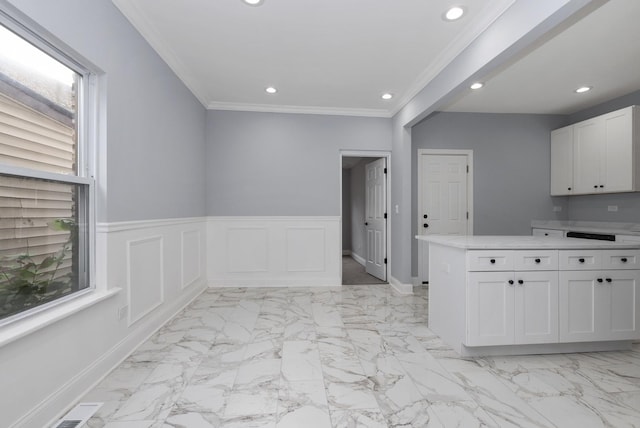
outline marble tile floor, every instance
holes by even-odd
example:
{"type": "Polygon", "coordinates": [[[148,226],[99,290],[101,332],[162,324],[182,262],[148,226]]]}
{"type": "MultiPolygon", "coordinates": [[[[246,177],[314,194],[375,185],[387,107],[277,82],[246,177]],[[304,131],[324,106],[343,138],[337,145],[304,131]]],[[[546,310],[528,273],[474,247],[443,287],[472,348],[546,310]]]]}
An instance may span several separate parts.
{"type": "Polygon", "coordinates": [[[90,428],[265,427],[323,428],[328,427],[575,427],[640,427],[640,344],[631,351],[620,352],[461,359],[427,328],[427,292],[417,287],[413,296],[396,295],[387,284],[336,288],[244,288],[207,290],[160,330],[81,400],[106,403],[88,423],[90,428]]]}

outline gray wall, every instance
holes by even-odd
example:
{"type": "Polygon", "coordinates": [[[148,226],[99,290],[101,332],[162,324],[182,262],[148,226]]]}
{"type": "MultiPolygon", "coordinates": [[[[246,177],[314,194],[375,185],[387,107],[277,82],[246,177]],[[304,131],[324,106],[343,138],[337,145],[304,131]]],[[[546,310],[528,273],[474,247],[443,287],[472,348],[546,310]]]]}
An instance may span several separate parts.
{"type": "Polygon", "coordinates": [[[342,173],[342,247],[343,251],[351,251],[352,244],[351,239],[352,230],[351,217],[351,169],[343,169],[342,173]]]}
{"type": "MultiPolygon", "coordinates": [[[[640,193],[622,193],[616,194],[573,196],[569,197],[568,214],[570,220],[626,222],[640,222],[640,193]],[[608,205],[618,205],[618,212],[608,212],[608,205]]],[[[640,90],[632,93],[606,102],[589,109],[578,112],[570,116],[570,124],[633,105],[640,105],[640,90]]]]}
{"type": "Polygon", "coordinates": [[[11,0],[14,5],[105,72],[107,111],[106,125],[107,181],[100,183],[98,221],[122,221],[203,216],[205,212],[204,151],[205,109],[109,0],[61,0],[53,1],[31,0],[11,0]]]}
{"type": "Polygon", "coordinates": [[[207,215],[218,216],[340,216],[339,178],[341,173],[340,150],[391,150],[391,124],[390,119],[317,115],[224,111],[209,111],[207,115],[207,148],[206,152],[207,174],[207,215]]]}
{"type": "MultiPolygon", "coordinates": [[[[567,211],[567,198],[553,198],[549,196],[550,178],[550,130],[564,125],[567,121],[565,116],[505,114],[451,113],[436,113],[412,128],[412,235],[417,234],[417,149],[473,149],[474,177],[474,235],[530,235],[530,224],[532,219],[565,219],[567,211]],[[553,205],[564,207],[560,213],[553,212],[553,205]]],[[[412,275],[417,275],[417,246],[414,239],[412,265],[412,275]]]]}

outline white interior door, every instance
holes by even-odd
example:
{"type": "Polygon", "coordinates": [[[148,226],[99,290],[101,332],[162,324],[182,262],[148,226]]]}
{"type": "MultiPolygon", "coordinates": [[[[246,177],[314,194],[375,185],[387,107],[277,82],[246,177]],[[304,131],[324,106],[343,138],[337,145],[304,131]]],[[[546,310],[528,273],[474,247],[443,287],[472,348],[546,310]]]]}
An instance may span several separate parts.
{"type": "Polygon", "coordinates": [[[386,159],[381,158],[365,165],[365,219],[366,241],[366,272],[386,282],[386,181],[385,177],[386,159]]]}
{"type": "MultiPolygon", "coordinates": [[[[468,176],[469,172],[470,154],[419,154],[418,209],[418,235],[436,234],[455,235],[464,235],[470,233],[469,220],[469,184],[468,176]]],[[[419,280],[423,283],[428,283],[428,243],[419,242],[419,280]]]]}

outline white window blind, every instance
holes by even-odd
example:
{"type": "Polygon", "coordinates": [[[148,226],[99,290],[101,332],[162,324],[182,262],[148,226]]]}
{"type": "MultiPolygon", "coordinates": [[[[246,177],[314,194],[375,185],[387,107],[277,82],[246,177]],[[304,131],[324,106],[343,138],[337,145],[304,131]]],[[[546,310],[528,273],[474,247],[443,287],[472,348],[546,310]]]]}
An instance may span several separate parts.
{"type": "MultiPolygon", "coordinates": [[[[37,261],[59,250],[69,237],[69,232],[55,230],[49,226],[53,221],[63,218],[73,218],[74,192],[74,185],[6,176],[0,176],[0,257],[24,253],[30,254],[37,261]]],[[[10,165],[63,174],[75,174],[75,130],[71,127],[19,103],[0,93],[0,162],[10,165]]],[[[58,271],[62,274],[69,272],[71,264],[71,254],[58,271]]]]}

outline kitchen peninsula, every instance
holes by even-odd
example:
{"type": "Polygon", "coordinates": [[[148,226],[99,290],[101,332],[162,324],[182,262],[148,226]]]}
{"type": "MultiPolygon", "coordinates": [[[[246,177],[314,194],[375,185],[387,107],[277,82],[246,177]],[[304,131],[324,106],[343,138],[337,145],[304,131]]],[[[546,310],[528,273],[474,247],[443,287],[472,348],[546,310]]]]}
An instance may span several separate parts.
{"type": "Polygon", "coordinates": [[[632,341],[640,339],[640,244],[581,239],[528,236],[462,236],[428,235],[415,238],[429,242],[429,327],[460,354],[466,356],[532,354],[564,352],[579,352],[630,349],[632,341]]]}

